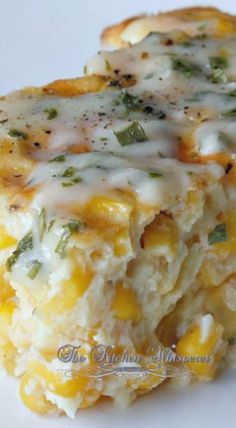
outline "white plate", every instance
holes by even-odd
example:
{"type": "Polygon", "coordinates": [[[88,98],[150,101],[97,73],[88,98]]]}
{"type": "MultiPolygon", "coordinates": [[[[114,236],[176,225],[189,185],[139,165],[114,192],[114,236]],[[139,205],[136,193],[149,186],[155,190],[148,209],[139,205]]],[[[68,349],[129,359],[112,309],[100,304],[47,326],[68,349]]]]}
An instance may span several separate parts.
{"type": "MultiPolygon", "coordinates": [[[[1,48],[0,95],[27,85],[39,85],[57,78],[78,76],[81,72],[84,62],[99,49],[99,34],[105,26],[135,14],[176,8],[191,5],[189,0],[182,1],[168,0],[161,2],[154,0],[41,0],[9,0],[5,2],[1,1],[0,48],[1,48]]],[[[80,411],[76,419],[72,421],[65,417],[59,418],[41,418],[31,413],[24,408],[18,396],[18,381],[0,374],[0,428],[11,428],[71,428],[75,427],[86,428],[120,428],[124,426],[131,428],[147,427],[168,428],[172,426],[176,428],[218,428],[223,427],[230,428],[236,426],[236,371],[226,373],[212,383],[193,386],[178,390],[163,387],[137,400],[130,408],[123,410],[115,409],[110,402],[103,402],[90,409],[80,411]]],[[[236,2],[232,0],[199,1],[193,0],[194,5],[213,5],[236,14],[236,2]]]]}

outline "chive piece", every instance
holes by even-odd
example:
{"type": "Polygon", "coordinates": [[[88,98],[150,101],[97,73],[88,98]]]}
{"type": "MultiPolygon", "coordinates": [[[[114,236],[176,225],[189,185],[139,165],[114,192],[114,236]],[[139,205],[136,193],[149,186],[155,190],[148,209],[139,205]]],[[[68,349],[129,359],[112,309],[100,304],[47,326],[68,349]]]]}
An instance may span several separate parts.
{"type": "Polygon", "coordinates": [[[88,69],[86,65],[84,65],[83,70],[84,75],[86,75],[88,71],[88,69]]]}
{"type": "Polygon", "coordinates": [[[232,97],[236,97],[236,89],[234,90],[232,90],[232,91],[227,94],[232,97]]]}
{"type": "Polygon", "coordinates": [[[197,30],[200,31],[204,31],[206,28],[206,24],[201,24],[198,28],[197,26],[197,30]]]}
{"type": "Polygon", "coordinates": [[[106,71],[111,72],[112,70],[112,68],[110,63],[107,58],[106,60],[105,58],[106,71]]]}
{"type": "Polygon", "coordinates": [[[233,117],[236,116],[236,108],[233,109],[229,111],[225,112],[224,112],[220,115],[223,117],[227,117],[225,118],[229,117],[233,117]]]}
{"type": "Polygon", "coordinates": [[[82,180],[82,179],[79,175],[77,178],[76,176],[73,180],[72,178],[72,182],[76,184],[81,182],[82,180]]]}
{"type": "Polygon", "coordinates": [[[39,230],[40,240],[42,240],[44,233],[46,229],[46,213],[45,208],[43,208],[40,213],[39,216],[39,230]]]}
{"type": "Polygon", "coordinates": [[[210,57],[209,60],[212,71],[212,73],[209,77],[212,83],[227,83],[228,79],[228,78],[224,70],[228,67],[228,62],[224,57],[218,56],[213,56],[215,57],[210,57]]]}
{"type": "Polygon", "coordinates": [[[64,230],[64,231],[55,249],[55,252],[59,254],[61,257],[62,259],[65,255],[65,249],[69,240],[70,236],[74,233],[78,231],[81,225],[81,224],[79,221],[75,220],[71,220],[70,222],[63,226],[64,230]]]}
{"type": "Polygon", "coordinates": [[[136,121],[135,121],[130,124],[124,128],[118,131],[113,131],[114,134],[121,145],[124,146],[137,142],[143,142],[148,141],[148,138],[144,130],[140,124],[136,121]]]}
{"type": "Polygon", "coordinates": [[[173,57],[171,58],[172,62],[172,66],[173,70],[178,71],[185,75],[187,78],[191,78],[191,77],[195,72],[197,68],[196,67],[196,66],[183,59],[177,57],[173,57]]]}
{"type": "Polygon", "coordinates": [[[62,187],[69,187],[73,186],[73,182],[69,181],[70,182],[63,182],[61,183],[62,187]]]}
{"type": "Polygon", "coordinates": [[[163,176],[164,175],[160,173],[155,171],[151,171],[149,172],[148,173],[149,177],[152,178],[158,178],[163,176]]]}
{"type": "Polygon", "coordinates": [[[131,111],[135,111],[140,109],[140,100],[135,96],[134,96],[127,91],[128,90],[123,89],[119,98],[121,102],[125,107],[128,112],[131,111]]]}
{"type": "Polygon", "coordinates": [[[191,42],[189,41],[185,41],[181,43],[181,46],[186,47],[186,48],[194,46],[195,45],[191,42]]]}
{"type": "Polygon", "coordinates": [[[63,228],[69,230],[71,234],[72,233],[77,232],[81,226],[81,225],[80,221],[76,220],[71,220],[71,221],[67,223],[67,224],[63,226],[63,228]]]}
{"type": "Polygon", "coordinates": [[[68,167],[64,172],[62,176],[63,177],[71,177],[75,174],[76,170],[76,168],[72,167],[68,167]]]}
{"type": "Polygon", "coordinates": [[[58,162],[60,163],[65,161],[66,160],[65,155],[59,155],[54,158],[48,161],[51,163],[52,162],[58,162]]]}
{"type": "Polygon", "coordinates": [[[16,248],[13,252],[11,256],[7,259],[6,264],[7,270],[10,271],[12,270],[12,266],[15,264],[19,257],[22,253],[33,248],[33,240],[32,231],[31,231],[27,233],[23,239],[18,242],[18,244],[16,248]]]}
{"type": "Polygon", "coordinates": [[[225,222],[221,224],[219,224],[209,233],[208,238],[208,244],[211,245],[221,242],[226,242],[228,238],[227,234],[227,230],[225,222]]]}
{"type": "Polygon", "coordinates": [[[227,59],[221,56],[214,56],[209,58],[210,65],[212,69],[224,69],[228,67],[228,63],[227,59]]]}
{"type": "Polygon", "coordinates": [[[35,279],[35,278],[37,275],[42,265],[42,263],[37,260],[32,260],[30,264],[29,269],[27,275],[31,280],[35,279]]]}
{"type": "Polygon", "coordinates": [[[143,77],[145,78],[143,79],[147,80],[153,78],[154,74],[153,73],[149,73],[143,77]]]}
{"type": "Polygon", "coordinates": [[[13,128],[11,128],[8,133],[9,136],[15,138],[17,138],[21,140],[26,140],[28,137],[27,133],[24,132],[20,130],[13,128]]]}
{"type": "Polygon", "coordinates": [[[204,40],[208,37],[206,33],[201,33],[203,34],[199,34],[194,37],[195,39],[200,40],[204,40]]]}
{"type": "Polygon", "coordinates": [[[48,231],[49,233],[52,228],[54,223],[55,223],[55,219],[52,219],[49,224],[48,227],[48,231]]]}
{"type": "Polygon", "coordinates": [[[226,74],[223,69],[218,68],[212,71],[214,72],[209,76],[210,81],[213,83],[227,83],[228,79],[227,75],[226,74]]]}
{"type": "Polygon", "coordinates": [[[234,338],[229,339],[228,343],[229,341],[229,345],[232,345],[230,346],[235,345],[236,345],[236,337],[234,338]]]}
{"type": "Polygon", "coordinates": [[[48,108],[43,111],[48,114],[47,119],[50,120],[51,120],[57,117],[58,116],[58,112],[57,109],[53,108],[48,108]]]}

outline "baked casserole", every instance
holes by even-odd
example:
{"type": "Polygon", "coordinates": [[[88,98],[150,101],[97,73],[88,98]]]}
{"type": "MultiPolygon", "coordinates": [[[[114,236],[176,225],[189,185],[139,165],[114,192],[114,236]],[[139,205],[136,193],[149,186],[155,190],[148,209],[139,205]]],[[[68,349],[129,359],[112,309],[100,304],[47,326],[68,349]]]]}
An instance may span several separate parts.
{"type": "Polygon", "coordinates": [[[85,65],[83,78],[56,81],[41,88],[27,88],[0,98],[0,276],[0,362],[10,374],[19,377],[19,393],[25,405],[37,413],[52,414],[64,412],[72,418],[78,409],[93,405],[102,396],[110,397],[121,406],[128,405],[138,396],[151,390],[169,379],[180,386],[189,382],[211,380],[223,366],[234,366],[236,358],[236,33],[236,17],[211,8],[190,8],[153,16],[144,16],[133,18],[105,30],[102,36],[103,44],[117,50],[100,52],[85,65]],[[128,370],[129,363],[118,363],[121,373],[110,372],[101,374],[90,353],[97,345],[113,350],[119,356],[124,352],[144,358],[135,361],[136,375],[128,370]],[[168,352],[174,357],[170,363],[163,358],[158,369],[149,357],[150,348],[168,352]],[[59,350],[67,351],[78,348],[84,357],[78,360],[59,358],[59,350]],[[210,356],[209,361],[196,361],[195,357],[210,356]]]}

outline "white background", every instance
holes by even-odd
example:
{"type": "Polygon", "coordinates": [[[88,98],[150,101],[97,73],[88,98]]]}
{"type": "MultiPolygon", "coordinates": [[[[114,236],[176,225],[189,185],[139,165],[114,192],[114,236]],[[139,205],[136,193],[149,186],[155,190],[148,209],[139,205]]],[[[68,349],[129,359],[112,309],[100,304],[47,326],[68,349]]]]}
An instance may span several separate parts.
{"type": "Polygon", "coordinates": [[[127,17],[145,12],[148,13],[196,4],[214,5],[236,13],[236,0],[204,0],[200,1],[154,0],[0,0],[0,94],[4,94],[12,90],[28,85],[39,85],[61,77],[74,77],[80,74],[84,63],[99,47],[99,35],[104,27],[127,17]]]}
{"type": "MultiPolygon", "coordinates": [[[[191,5],[190,1],[158,0],[16,0],[0,0],[0,95],[27,85],[39,85],[60,77],[74,77],[80,75],[85,62],[99,47],[99,34],[104,27],[132,15],[147,12],[153,12],[191,5]]],[[[212,383],[176,391],[170,391],[161,389],[139,400],[126,411],[115,410],[112,405],[100,404],[93,409],[80,411],[76,421],[71,421],[66,418],[52,419],[40,418],[25,409],[19,401],[17,381],[0,376],[0,428],[63,428],[141,428],[145,427],[168,428],[172,426],[176,428],[234,428],[236,424],[236,373],[229,372],[212,383]]],[[[236,0],[192,1],[196,4],[215,5],[236,14],[236,0]]]]}

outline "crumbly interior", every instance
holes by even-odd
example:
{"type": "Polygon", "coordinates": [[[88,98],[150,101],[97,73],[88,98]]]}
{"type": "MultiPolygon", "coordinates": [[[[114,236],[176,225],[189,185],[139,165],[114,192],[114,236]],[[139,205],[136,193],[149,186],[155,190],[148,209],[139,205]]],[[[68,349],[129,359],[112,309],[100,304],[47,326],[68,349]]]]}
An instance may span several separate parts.
{"type": "MultiPolygon", "coordinates": [[[[120,406],[127,406],[138,396],[169,380],[177,384],[211,380],[224,365],[235,366],[236,338],[236,211],[235,184],[236,39],[231,20],[222,37],[222,26],[217,34],[207,29],[204,19],[204,29],[195,29],[190,35],[180,31],[152,34],[141,42],[120,51],[100,53],[86,65],[84,78],[54,82],[42,88],[29,88],[2,98],[0,102],[0,334],[0,363],[10,374],[19,377],[21,398],[27,407],[40,414],[55,414],[64,412],[72,418],[78,409],[91,406],[102,396],[109,396],[120,406]],[[132,362],[112,360],[111,355],[121,356],[125,353],[137,358],[132,362]],[[162,358],[158,368],[153,357],[157,351],[171,355],[171,359],[162,358]],[[104,361],[94,360],[98,352],[109,351],[104,361]],[[71,358],[76,348],[81,359],[71,358]]],[[[226,16],[221,23],[227,25],[226,16]]]]}

